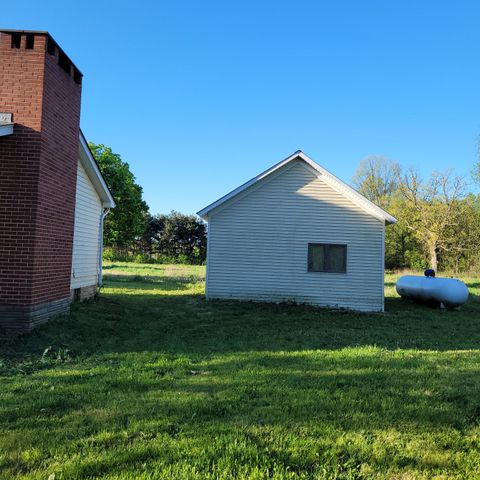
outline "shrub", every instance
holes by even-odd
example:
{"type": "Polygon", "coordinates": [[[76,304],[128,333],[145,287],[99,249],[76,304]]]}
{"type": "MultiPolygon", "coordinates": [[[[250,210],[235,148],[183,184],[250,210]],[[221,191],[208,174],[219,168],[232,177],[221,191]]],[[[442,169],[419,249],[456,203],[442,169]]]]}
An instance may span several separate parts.
{"type": "Polygon", "coordinates": [[[125,262],[149,264],[181,264],[202,265],[206,262],[199,256],[194,256],[190,257],[185,254],[172,255],[160,254],[153,254],[126,252],[122,250],[118,250],[111,247],[105,247],[103,254],[103,260],[110,262],[125,262]]]}

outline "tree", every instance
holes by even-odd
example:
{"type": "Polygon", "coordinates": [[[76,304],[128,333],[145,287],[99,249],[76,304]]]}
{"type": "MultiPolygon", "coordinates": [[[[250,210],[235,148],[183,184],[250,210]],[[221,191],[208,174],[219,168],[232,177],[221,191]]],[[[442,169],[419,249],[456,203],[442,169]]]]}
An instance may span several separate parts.
{"type": "Polygon", "coordinates": [[[424,182],[415,170],[411,169],[405,173],[399,185],[399,190],[405,202],[405,209],[403,215],[406,225],[413,231],[416,238],[422,246],[427,257],[431,268],[437,270],[439,253],[447,253],[452,250],[454,245],[459,246],[457,234],[461,228],[464,214],[464,198],[465,183],[462,177],[453,176],[450,171],[443,173],[434,172],[428,181],[424,182]]]}
{"type": "MultiPolygon", "coordinates": [[[[433,173],[427,181],[422,180],[416,171],[411,169],[402,174],[400,166],[384,157],[368,157],[360,163],[353,179],[355,186],[361,193],[397,218],[397,223],[388,227],[385,234],[385,263],[387,268],[424,268],[428,266],[456,271],[463,271],[480,266],[480,255],[477,248],[480,243],[480,197],[472,194],[465,195],[466,184],[463,178],[456,176],[450,171],[443,173],[433,173]]],[[[480,141],[479,143],[479,161],[471,173],[480,186],[480,141]]]]}
{"type": "MultiPolygon", "coordinates": [[[[402,200],[397,194],[399,178],[401,170],[400,165],[385,157],[379,156],[371,156],[362,160],[359,165],[352,180],[357,190],[374,203],[389,211],[392,215],[397,216],[397,212],[402,212],[402,200]]],[[[399,220],[397,224],[390,226],[386,229],[385,250],[385,264],[387,268],[395,268],[409,266],[410,256],[412,248],[414,248],[412,234],[410,230],[399,220]]]]}
{"type": "Polygon", "coordinates": [[[399,164],[385,157],[379,156],[370,156],[361,161],[353,177],[353,183],[357,190],[367,198],[384,209],[388,204],[391,197],[398,188],[398,182],[401,170],[399,164]]]}
{"type": "Polygon", "coordinates": [[[458,220],[455,225],[448,228],[446,234],[445,247],[439,254],[442,265],[448,269],[456,272],[469,270],[473,267],[478,266],[479,258],[478,245],[480,245],[480,212],[479,197],[469,193],[465,198],[460,201],[458,207],[460,211],[457,216],[458,220]]]}
{"type": "Polygon", "coordinates": [[[406,203],[402,196],[397,193],[392,196],[387,207],[389,213],[397,219],[396,223],[388,226],[385,230],[385,264],[386,268],[394,269],[403,268],[422,268],[424,265],[424,256],[422,251],[422,247],[415,236],[413,231],[409,228],[407,220],[409,215],[406,203]]]}
{"type": "Polygon", "coordinates": [[[169,214],[158,214],[149,218],[147,227],[144,235],[141,240],[143,247],[149,253],[153,255],[164,255],[171,258],[183,258],[187,261],[194,263],[201,263],[205,261],[207,240],[206,233],[206,224],[194,215],[187,215],[173,211],[169,214]]]}
{"type": "Polygon", "coordinates": [[[480,186],[480,137],[478,137],[477,144],[477,161],[472,170],[471,173],[472,178],[475,183],[479,186],[480,186]]]}
{"type": "Polygon", "coordinates": [[[137,184],[128,164],[121,159],[120,155],[113,152],[110,148],[100,144],[89,143],[89,147],[110,190],[116,202],[116,206],[105,219],[104,234],[104,242],[106,246],[116,247],[118,249],[130,249],[138,237],[143,234],[147,220],[148,212],[148,207],[142,197],[143,190],[141,186],[137,184]]]}

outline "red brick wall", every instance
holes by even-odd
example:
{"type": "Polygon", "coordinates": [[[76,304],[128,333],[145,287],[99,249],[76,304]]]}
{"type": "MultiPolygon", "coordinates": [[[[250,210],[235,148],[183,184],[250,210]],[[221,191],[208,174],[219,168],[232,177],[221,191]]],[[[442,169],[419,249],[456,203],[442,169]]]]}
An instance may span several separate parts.
{"type": "Polygon", "coordinates": [[[0,39],[0,111],[13,113],[15,125],[13,135],[0,138],[0,305],[16,305],[21,306],[36,305],[69,297],[74,218],[74,210],[79,129],[81,86],[58,65],[58,48],[54,56],[46,52],[47,35],[35,34],[34,50],[25,49],[25,34],[20,49],[11,48],[11,36],[2,32],[0,39]]]}
{"type": "Polygon", "coordinates": [[[42,136],[38,192],[38,197],[34,265],[34,284],[32,300],[35,304],[70,296],[70,291],[74,222],[77,166],[78,157],[81,86],[58,65],[58,57],[46,54],[41,138],[42,136]]]}

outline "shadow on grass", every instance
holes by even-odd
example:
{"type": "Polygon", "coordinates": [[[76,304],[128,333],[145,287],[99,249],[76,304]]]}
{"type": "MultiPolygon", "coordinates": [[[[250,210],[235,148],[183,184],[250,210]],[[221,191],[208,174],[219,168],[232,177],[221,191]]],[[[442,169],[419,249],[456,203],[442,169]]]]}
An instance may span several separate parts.
{"type": "MultiPolygon", "coordinates": [[[[101,365],[98,357],[91,363],[87,362],[74,374],[60,370],[38,372],[32,380],[37,387],[46,386],[41,395],[29,386],[15,388],[14,395],[1,406],[11,411],[2,417],[2,422],[13,424],[25,422],[41,409],[46,423],[49,415],[61,416],[100,407],[107,412],[112,411],[122,419],[134,412],[136,417],[151,416],[160,412],[177,420],[199,424],[220,419],[231,421],[244,417],[255,423],[301,422],[307,420],[324,421],[348,430],[387,427],[396,421],[404,421],[404,428],[449,425],[460,415],[464,421],[454,425],[457,429],[480,421],[480,400],[477,394],[480,381],[476,367],[480,359],[478,352],[443,354],[432,352],[416,356],[388,353],[375,347],[357,351],[346,349],[339,353],[259,352],[236,353],[227,357],[199,361],[185,358],[180,362],[169,356],[153,356],[148,352],[141,353],[135,374],[110,362],[112,357],[105,357],[101,365]],[[120,398],[142,397],[142,405],[130,405],[132,412],[124,411],[117,403],[120,398]],[[361,408],[356,402],[363,398],[361,408]]],[[[117,361],[128,364],[128,358],[120,356],[117,361]]]]}
{"type": "MultiPolygon", "coordinates": [[[[393,297],[386,299],[386,314],[371,314],[323,310],[305,306],[225,301],[205,301],[203,295],[185,294],[191,286],[191,278],[171,278],[150,282],[119,275],[105,282],[116,289],[106,289],[97,300],[74,305],[70,315],[50,322],[29,334],[5,342],[0,357],[2,381],[1,424],[6,447],[2,465],[11,475],[61,463],[64,478],[86,478],[142,469],[150,473],[160,465],[193,465],[204,479],[213,466],[225,461],[226,472],[235,473],[237,462],[268,473],[278,468],[310,478],[314,472],[328,472],[327,478],[355,478],[364,463],[375,469],[400,468],[445,470],[463,468],[459,478],[476,478],[469,469],[468,454],[477,455],[475,442],[468,443],[463,436],[480,424],[479,376],[480,360],[480,304],[471,301],[460,311],[439,311],[393,297]],[[36,464],[34,456],[37,450],[43,454],[36,464]],[[430,458],[422,456],[429,448],[433,452],[430,458]],[[441,460],[452,451],[452,460],[441,460]],[[407,442],[414,435],[414,448],[407,442]],[[339,464],[345,471],[337,476],[339,464]]],[[[157,478],[195,478],[180,470],[168,477],[158,473],[157,478]]]]}
{"type": "MultiPolygon", "coordinates": [[[[397,298],[386,298],[386,313],[371,314],[343,311],[333,311],[298,305],[227,301],[206,301],[202,295],[179,294],[157,295],[158,283],[119,282],[115,285],[126,289],[126,294],[103,292],[97,300],[73,306],[69,316],[54,320],[28,334],[6,342],[3,357],[18,358],[32,354],[38,357],[48,346],[65,347],[79,354],[87,355],[114,352],[135,352],[152,351],[180,355],[209,355],[231,352],[268,351],[334,350],[349,347],[373,345],[387,349],[454,350],[478,349],[480,345],[480,303],[471,301],[459,311],[442,311],[397,298]]],[[[163,284],[167,290],[173,288],[180,292],[187,290],[186,281],[169,282],[163,284]]]]}
{"type": "MultiPolygon", "coordinates": [[[[26,382],[4,382],[8,392],[1,404],[2,424],[8,438],[17,432],[16,446],[44,450],[47,455],[64,455],[65,461],[62,470],[66,478],[79,478],[129,470],[133,464],[140,468],[143,462],[182,463],[186,458],[207,473],[212,465],[226,457],[232,470],[239,456],[244,464],[265,468],[281,467],[304,475],[349,461],[347,471],[354,472],[358,465],[366,463],[377,469],[392,467],[446,469],[441,453],[449,451],[459,455],[469,451],[475,453],[476,443],[464,441],[461,434],[478,426],[480,415],[478,367],[479,352],[448,353],[426,352],[417,356],[371,348],[325,352],[273,352],[255,351],[198,359],[140,352],[133,358],[129,353],[93,357],[72,373],[71,369],[38,372],[26,382]],[[416,434],[423,448],[409,448],[407,440],[416,434]],[[436,451],[431,459],[421,457],[427,448],[436,451]],[[101,451],[101,459],[86,456],[101,451]],[[67,457],[77,455],[71,463],[67,457]]],[[[30,465],[21,466],[24,456],[9,466],[12,472],[21,467],[27,472],[30,465]]],[[[464,465],[452,460],[452,466],[464,465]]],[[[352,475],[338,478],[360,478],[352,475]]]]}

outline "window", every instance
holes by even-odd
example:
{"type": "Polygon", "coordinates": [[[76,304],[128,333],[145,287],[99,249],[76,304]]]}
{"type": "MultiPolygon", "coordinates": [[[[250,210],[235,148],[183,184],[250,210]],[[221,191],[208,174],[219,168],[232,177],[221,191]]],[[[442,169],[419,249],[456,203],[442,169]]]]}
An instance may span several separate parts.
{"type": "Polygon", "coordinates": [[[311,272],[346,273],[347,247],[346,245],[338,244],[331,244],[309,243],[308,246],[308,271],[311,272]]]}

